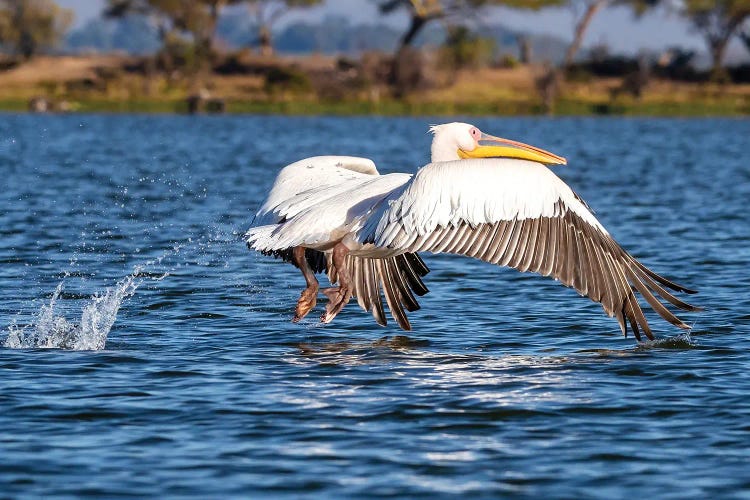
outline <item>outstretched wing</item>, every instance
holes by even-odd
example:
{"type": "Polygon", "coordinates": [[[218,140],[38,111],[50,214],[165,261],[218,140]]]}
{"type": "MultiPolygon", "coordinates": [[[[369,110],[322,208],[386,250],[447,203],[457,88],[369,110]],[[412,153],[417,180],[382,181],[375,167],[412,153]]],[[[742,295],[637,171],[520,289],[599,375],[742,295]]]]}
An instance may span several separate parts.
{"type": "Polygon", "coordinates": [[[641,330],[651,339],[652,333],[634,292],[638,291],[661,317],[680,328],[689,328],[657,299],[656,294],[678,308],[691,311],[700,310],[676,297],[666,289],[690,293],[695,293],[652,272],[620,247],[577,195],[549,169],[540,164],[518,160],[484,159],[430,164],[422,169],[402,188],[385,200],[356,235],[357,242],[375,244],[383,256],[407,252],[455,253],[477,258],[491,263],[552,277],[602,305],[607,315],[616,317],[625,335],[628,322],[639,341],[641,330]]]}

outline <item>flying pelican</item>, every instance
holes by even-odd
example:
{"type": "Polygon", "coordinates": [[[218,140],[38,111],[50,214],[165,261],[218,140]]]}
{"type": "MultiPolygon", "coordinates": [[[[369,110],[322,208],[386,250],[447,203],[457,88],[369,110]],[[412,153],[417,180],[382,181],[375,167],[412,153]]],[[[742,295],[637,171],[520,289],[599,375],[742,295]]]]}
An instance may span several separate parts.
{"type": "Polygon", "coordinates": [[[323,291],[330,299],[321,320],[329,323],[354,294],[362,308],[373,312],[380,300],[380,287],[393,314],[402,328],[409,329],[401,304],[409,310],[419,306],[410,291],[427,293],[420,278],[429,271],[418,256],[418,252],[451,253],[477,258],[490,263],[550,276],[601,305],[609,316],[616,318],[623,334],[627,335],[628,324],[639,341],[642,330],[650,340],[654,337],[635,295],[636,290],[661,317],[680,328],[690,329],[657,299],[657,295],[676,307],[688,311],[700,310],[667,291],[696,293],[651,271],[618,245],[580,197],[546,166],[567,164],[564,158],[525,144],[484,134],[477,127],[462,122],[433,126],[432,161],[414,175],[398,173],[379,176],[371,160],[342,157],[315,157],[283,168],[245,239],[250,248],[290,259],[303,270],[308,286],[298,301],[296,319],[305,315],[316,303],[308,297],[317,291],[317,282],[311,288],[310,260],[324,261],[334,287],[323,291]]]}

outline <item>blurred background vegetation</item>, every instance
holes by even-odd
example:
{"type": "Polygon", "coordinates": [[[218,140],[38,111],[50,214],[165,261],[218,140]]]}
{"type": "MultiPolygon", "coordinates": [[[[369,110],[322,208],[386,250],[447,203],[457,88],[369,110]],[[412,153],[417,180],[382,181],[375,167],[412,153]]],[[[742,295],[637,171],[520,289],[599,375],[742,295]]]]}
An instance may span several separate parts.
{"type": "Polygon", "coordinates": [[[100,17],[75,27],[74,12],[51,0],[0,0],[0,109],[46,111],[102,110],[106,111],[273,112],[296,113],[472,114],[595,113],[682,115],[703,114],[750,115],[750,63],[725,64],[727,49],[733,41],[741,41],[750,56],[750,0],[370,0],[384,17],[398,12],[409,19],[402,31],[378,18],[362,25],[334,12],[321,20],[283,22],[290,12],[303,13],[326,2],[321,0],[106,0],[100,17]],[[592,22],[602,11],[617,7],[631,10],[633,24],[651,9],[666,9],[689,22],[694,36],[703,39],[707,60],[701,64],[698,52],[679,47],[630,55],[617,54],[602,45],[582,49],[592,22]],[[492,20],[500,7],[536,13],[552,8],[569,8],[575,19],[567,39],[519,31],[492,20]]]}

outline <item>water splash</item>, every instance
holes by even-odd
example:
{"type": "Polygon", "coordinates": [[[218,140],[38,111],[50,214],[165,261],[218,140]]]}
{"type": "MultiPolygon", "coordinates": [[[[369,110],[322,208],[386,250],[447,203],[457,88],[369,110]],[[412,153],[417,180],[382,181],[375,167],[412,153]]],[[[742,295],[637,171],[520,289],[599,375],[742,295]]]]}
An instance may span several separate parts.
{"type": "MultiPolygon", "coordinates": [[[[165,251],[159,256],[135,267],[131,273],[117,282],[114,286],[106,288],[103,293],[97,293],[90,297],[81,309],[79,321],[70,321],[58,311],[57,302],[63,292],[65,279],[71,276],[71,271],[66,271],[62,281],[58,284],[48,303],[42,306],[29,324],[19,326],[15,321],[7,328],[7,337],[1,346],[14,349],[51,348],[77,350],[99,350],[104,349],[108,335],[114,324],[120,308],[124,301],[133,295],[138,287],[146,280],[153,281],[161,281],[170,275],[173,268],[163,271],[164,260],[180,254],[183,249],[182,244],[176,244],[171,248],[165,251]],[[160,268],[159,272],[152,272],[160,268]]],[[[76,265],[77,259],[75,255],[70,262],[71,268],[76,265]]]]}
{"type": "Polygon", "coordinates": [[[638,351],[647,350],[652,348],[671,349],[689,349],[697,347],[699,344],[692,339],[690,332],[686,332],[686,333],[670,337],[662,338],[640,342],[634,349],[638,351]]]}
{"type": "Polygon", "coordinates": [[[142,280],[138,278],[141,270],[137,269],[132,273],[101,293],[93,295],[82,309],[79,323],[72,322],[58,314],[56,304],[63,290],[64,281],[59,283],[51,297],[49,303],[41,307],[39,312],[30,325],[19,326],[14,324],[8,328],[8,334],[3,346],[7,348],[55,348],[77,350],[100,350],[104,348],[109,333],[116,319],[118,311],[124,300],[133,295],[142,280]]]}
{"type": "MultiPolygon", "coordinates": [[[[189,238],[185,244],[177,243],[157,257],[135,267],[133,272],[102,292],[87,298],[77,321],[70,321],[60,310],[57,303],[63,292],[65,279],[82,273],[73,269],[66,271],[63,280],[57,286],[48,303],[42,305],[29,323],[18,326],[16,319],[7,329],[7,335],[4,341],[0,340],[2,347],[17,349],[48,348],[79,350],[104,350],[108,335],[114,324],[120,308],[124,301],[133,295],[138,287],[145,281],[161,281],[170,275],[175,269],[189,264],[209,265],[213,262],[206,258],[212,245],[216,243],[226,244],[235,242],[221,233],[194,238],[189,238]],[[170,262],[172,258],[182,254],[186,244],[189,249],[198,250],[198,257],[190,253],[191,261],[184,255],[182,261],[170,262]]],[[[71,268],[77,267],[78,259],[74,254],[69,263],[71,268]]]]}

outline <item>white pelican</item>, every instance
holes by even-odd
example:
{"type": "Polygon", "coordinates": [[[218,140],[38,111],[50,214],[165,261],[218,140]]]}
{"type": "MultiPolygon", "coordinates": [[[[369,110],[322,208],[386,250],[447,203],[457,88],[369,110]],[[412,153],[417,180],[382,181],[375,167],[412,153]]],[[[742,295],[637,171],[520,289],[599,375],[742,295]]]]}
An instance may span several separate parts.
{"type": "Polygon", "coordinates": [[[302,270],[308,285],[298,302],[294,321],[301,319],[315,304],[318,287],[313,271],[327,269],[332,283],[340,286],[323,290],[330,300],[321,321],[330,322],[354,294],[362,308],[372,311],[379,323],[384,324],[379,287],[401,328],[410,329],[402,304],[410,311],[419,307],[411,292],[427,293],[421,279],[428,272],[417,252],[450,253],[469,256],[494,264],[550,276],[602,305],[608,316],[616,318],[625,336],[628,322],[638,341],[642,330],[650,340],[654,337],[634,292],[638,292],[661,317],[684,330],[689,328],[657,299],[656,294],[678,308],[690,311],[699,310],[666,290],[696,293],[651,271],[620,247],[581,199],[545,165],[566,164],[566,159],[532,146],[487,135],[468,123],[452,123],[433,127],[432,162],[413,174],[378,175],[375,165],[368,159],[345,157],[315,157],[292,164],[281,171],[246,237],[249,248],[290,259],[302,270]]]}

